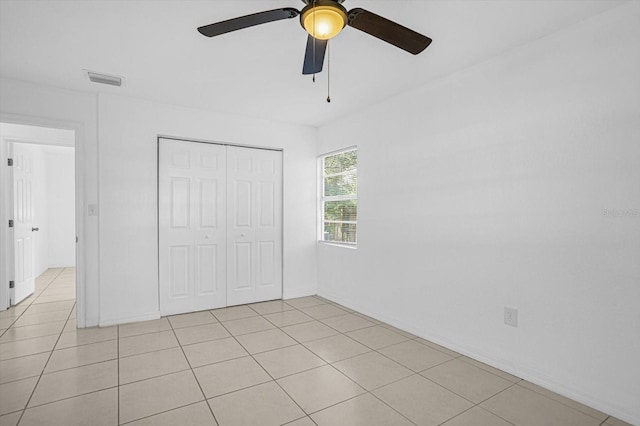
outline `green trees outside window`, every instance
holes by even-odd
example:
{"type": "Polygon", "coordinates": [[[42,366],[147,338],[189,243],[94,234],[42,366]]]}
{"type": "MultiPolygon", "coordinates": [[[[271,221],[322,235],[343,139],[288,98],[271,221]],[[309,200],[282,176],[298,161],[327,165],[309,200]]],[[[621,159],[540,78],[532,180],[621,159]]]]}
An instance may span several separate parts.
{"type": "Polygon", "coordinates": [[[322,163],[322,216],[323,222],[321,240],[326,241],[355,245],[357,241],[357,149],[351,149],[321,157],[322,163]]]}

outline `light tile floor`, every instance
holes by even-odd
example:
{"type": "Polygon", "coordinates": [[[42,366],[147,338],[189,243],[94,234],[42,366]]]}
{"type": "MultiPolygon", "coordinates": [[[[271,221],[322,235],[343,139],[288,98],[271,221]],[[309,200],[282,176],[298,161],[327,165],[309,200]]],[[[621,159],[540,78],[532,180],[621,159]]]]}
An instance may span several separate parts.
{"type": "Polygon", "coordinates": [[[452,351],[316,296],[283,301],[274,301],[169,317],[157,320],[104,328],[75,330],[74,268],[51,269],[37,279],[36,292],[21,304],[0,313],[0,425],[218,425],[364,426],[443,425],[448,426],[625,425],[619,420],[452,351]]]}

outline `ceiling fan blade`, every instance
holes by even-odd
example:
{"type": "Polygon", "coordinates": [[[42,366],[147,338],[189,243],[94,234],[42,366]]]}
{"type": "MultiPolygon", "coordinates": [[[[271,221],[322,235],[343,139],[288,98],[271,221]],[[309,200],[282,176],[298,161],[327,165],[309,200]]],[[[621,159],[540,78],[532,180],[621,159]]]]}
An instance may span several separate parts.
{"type": "Polygon", "coordinates": [[[231,19],[203,26],[198,28],[199,32],[207,37],[211,37],[246,28],[257,25],[279,20],[293,18],[299,15],[299,10],[292,8],[280,8],[231,19]]]}
{"type": "Polygon", "coordinates": [[[323,40],[315,39],[309,34],[307,42],[303,67],[303,75],[320,73],[322,71],[325,54],[328,40],[323,40]]]}
{"type": "Polygon", "coordinates": [[[430,38],[378,15],[360,8],[356,8],[349,11],[349,20],[348,24],[353,27],[378,38],[415,55],[423,51],[432,41],[430,38]]]}

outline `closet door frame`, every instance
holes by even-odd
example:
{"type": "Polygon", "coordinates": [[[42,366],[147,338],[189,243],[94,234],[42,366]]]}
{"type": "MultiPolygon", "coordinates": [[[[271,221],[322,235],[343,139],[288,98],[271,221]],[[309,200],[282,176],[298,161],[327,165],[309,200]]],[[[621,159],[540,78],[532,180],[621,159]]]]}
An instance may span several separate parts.
{"type": "MultiPolygon", "coordinates": [[[[284,150],[279,148],[251,145],[238,144],[196,139],[189,139],[181,137],[158,135],[157,140],[157,183],[158,199],[157,197],[158,225],[158,287],[159,291],[158,296],[159,309],[162,315],[170,315],[170,313],[163,313],[160,301],[160,295],[163,290],[161,286],[161,280],[160,245],[160,189],[160,145],[162,139],[185,142],[209,144],[227,147],[234,147],[279,152],[281,157],[280,184],[279,193],[280,191],[280,213],[279,217],[280,225],[280,244],[279,248],[280,264],[279,266],[280,270],[279,276],[280,284],[280,300],[284,293],[284,150]]],[[[233,306],[233,304],[229,304],[229,297],[227,293],[225,306],[233,306]]],[[[186,313],[192,311],[183,311],[186,313]]],[[[227,242],[229,237],[227,234],[227,242]]]]}

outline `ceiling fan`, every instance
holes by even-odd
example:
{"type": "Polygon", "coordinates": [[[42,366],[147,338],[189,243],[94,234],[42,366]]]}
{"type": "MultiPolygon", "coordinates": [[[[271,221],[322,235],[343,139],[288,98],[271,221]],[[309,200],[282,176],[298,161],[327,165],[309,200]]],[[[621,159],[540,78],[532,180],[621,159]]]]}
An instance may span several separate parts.
{"type": "Polygon", "coordinates": [[[308,34],[303,69],[303,74],[316,74],[322,70],[328,40],[334,37],[347,25],[355,28],[389,43],[412,54],[416,55],[424,50],[432,42],[430,38],[394,22],[361,8],[355,8],[349,11],[342,6],[343,0],[302,0],[306,5],[301,11],[288,7],[261,12],[219,22],[199,27],[197,31],[208,37],[212,37],[257,25],[275,21],[293,18],[299,15],[301,24],[308,34]]]}

